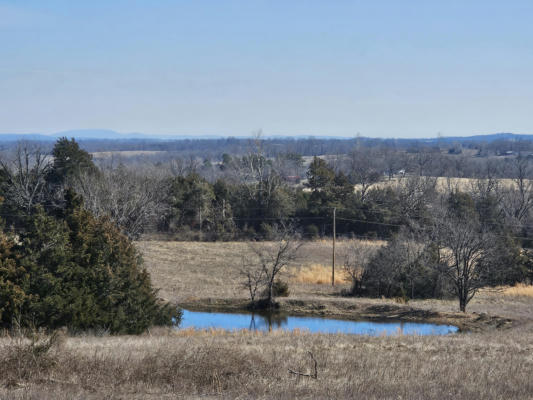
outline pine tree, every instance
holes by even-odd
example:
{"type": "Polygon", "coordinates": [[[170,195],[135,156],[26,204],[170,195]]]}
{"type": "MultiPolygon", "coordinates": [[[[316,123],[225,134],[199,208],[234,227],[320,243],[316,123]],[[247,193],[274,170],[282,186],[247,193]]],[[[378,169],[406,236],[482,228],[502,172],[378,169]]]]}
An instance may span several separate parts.
{"type": "Polygon", "coordinates": [[[54,158],[54,162],[48,178],[49,182],[56,184],[62,184],[68,179],[78,175],[82,172],[96,173],[97,169],[92,160],[92,156],[80,147],[73,137],[70,141],[65,137],[59,139],[54,146],[52,153],[54,158]]]}

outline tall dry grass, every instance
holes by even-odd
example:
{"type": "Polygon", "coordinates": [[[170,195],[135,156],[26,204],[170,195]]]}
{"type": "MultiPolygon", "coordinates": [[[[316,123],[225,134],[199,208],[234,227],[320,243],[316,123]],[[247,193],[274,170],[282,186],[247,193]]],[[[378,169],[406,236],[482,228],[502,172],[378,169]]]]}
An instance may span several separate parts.
{"type": "Polygon", "coordinates": [[[324,335],[301,332],[294,334],[285,332],[259,333],[207,331],[201,332],[174,332],[160,330],[149,335],[137,337],[71,337],[59,348],[50,350],[48,354],[51,363],[46,367],[21,375],[14,382],[7,371],[19,361],[11,357],[18,352],[12,350],[16,344],[12,338],[0,338],[0,399],[169,398],[260,398],[289,399],[300,398],[423,399],[506,399],[531,398],[533,383],[530,375],[533,365],[531,354],[531,333],[499,332],[441,337],[371,337],[348,335],[324,335]],[[288,369],[309,373],[313,367],[307,352],[312,353],[317,362],[318,380],[289,374],[288,369]]]}
{"type": "Polygon", "coordinates": [[[504,296],[521,297],[533,297],[533,285],[521,284],[517,284],[517,285],[504,288],[503,288],[502,292],[504,296]]]}
{"type": "MultiPolygon", "coordinates": [[[[331,284],[332,278],[332,267],[319,264],[313,264],[308,266],[300,267],[297,271],[293,272],[291,279],[291,283],[316,284],[331,284]]],[[[349,281],[349,275],[341,268],[337,267],[335,271],[335,284],[343,284],[349,281]]]]}

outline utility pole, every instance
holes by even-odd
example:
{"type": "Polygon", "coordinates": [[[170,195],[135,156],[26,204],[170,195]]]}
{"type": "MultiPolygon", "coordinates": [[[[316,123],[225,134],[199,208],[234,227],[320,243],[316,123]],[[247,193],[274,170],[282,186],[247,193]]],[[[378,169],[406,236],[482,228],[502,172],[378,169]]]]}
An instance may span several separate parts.
{"type": "Polygon", "coordinates": [[[202,224],[203,222],[202,217],[203,199],[203,195],[200,191],[199,196],[199,206],[198,210],[199,224],[199,239],[201,242],[202,238],[202,224]]]}
{"type": "Polygon", "coordinates": [[[199,210],[199,234],[200,242],[202,239],[202,208],[200,205],[199,210]]]}
{"type": "Polygon", "coordinates": [[[333,211],[333,233],[332,260],[332,285],[334,288],[335,284],[335,250],[336,230],[336,209],[334,206],[333,211]]]}

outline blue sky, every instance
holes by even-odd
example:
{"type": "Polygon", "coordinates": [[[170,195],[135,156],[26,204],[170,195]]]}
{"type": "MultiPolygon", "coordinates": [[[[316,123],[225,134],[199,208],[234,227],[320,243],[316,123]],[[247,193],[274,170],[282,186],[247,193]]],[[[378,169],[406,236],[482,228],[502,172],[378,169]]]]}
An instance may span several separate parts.
{"type": "Polygon", "coordinates": [[[247,135],[260,128],[266,134],[396,137],[429,137],[502,132],[533,133],[533,1],[450,0],[442,1],[241,0],[140,1],[0,0],[0,133],[42,132],[49,133],[70,129],[105,128],[119,131],[161,134],[196,134],[247,135]]]}

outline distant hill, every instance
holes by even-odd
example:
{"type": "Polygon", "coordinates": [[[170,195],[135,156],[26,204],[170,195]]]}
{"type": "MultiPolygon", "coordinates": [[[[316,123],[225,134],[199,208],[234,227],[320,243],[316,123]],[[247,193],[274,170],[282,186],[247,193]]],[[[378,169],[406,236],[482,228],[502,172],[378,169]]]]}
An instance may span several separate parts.
{"type": "Polygon", "coordinates": [[[154,140],[173,140],[196,139],[216,139],[226,137],[223,135],[158,135],[139,133],[122,133],[111,130],[101,129],[83,129],[79,130],[70,130],[49,134],[20,134],[0,133],[0,142],[4,142],[24,140],[47,141],[54,141],[61,137],[74,138],[78,140],[127,140],[131,139],[154,140]]]}
{"type": "MultiPolygon", "coordinates": [[[[101,129],[83,129],[79,130],[70,130],[49,134],[32,133],[24,134],[0,133],[0,142],[9,142],[22,140],[43,141],[43,142],[54,141],[61,137],[74,138],[78,140],[150,140],[157,141],[166,140],[170,141],[181,140],[220,139],[236,136],[225,135],[157,135],[142,133],[122,133],[111,130],[101,129]]],[[[369,140],[373,141],[378,140],[393,140],[405,143],[427,143],[425,144],[457,142],[462,143],[476,141],[491,142],[499,140],[522,140],[533,141],[533,134],[496,133],[494,134],[486,134],[467,136],[459,136],[432,138],[377,138],[361,137],[360,139],[365,141],[369,140]]],[[[264,139],[305,139],[311,137],[322,140],[332,139],[337,140],[353,140],[353,137],[347,137],[316,135],[290,135],[265,135],[264,139]]],[[[246,137],[237,137],[240,139],[246,139],[246,137]]]]}
{"type": "Polygon", "coordinates": [[[143,138],[152,139],[151,135],[145,135],[138,133],[120,133],[112,130],[98,129],[93,130],[89,129],[82,130],[71,130],[59,132],[52,135],[55,137],[64,137],[80,139],[126,139],[143,138]]]}
{"type": "Polygon", "coordinates": [[[9,134],[0,134],[0,142],[7,142],[23,140],[38,141],[55,141],[56,137],[48,135],[38,134],[9,134]]]}
{"type": "Polygon", "coordinates": [[[525,134],[503,133],[496,133],[494,134],[487,134],[477,135],[462,137],[444,137],[431,139],[436,142],[442,140],[451,142],[455,141],[460,142],[476,141],[480,141],[491,142],[499,140],[526,140],[530,141],[533,140],[533,134],[525,134]]]}

